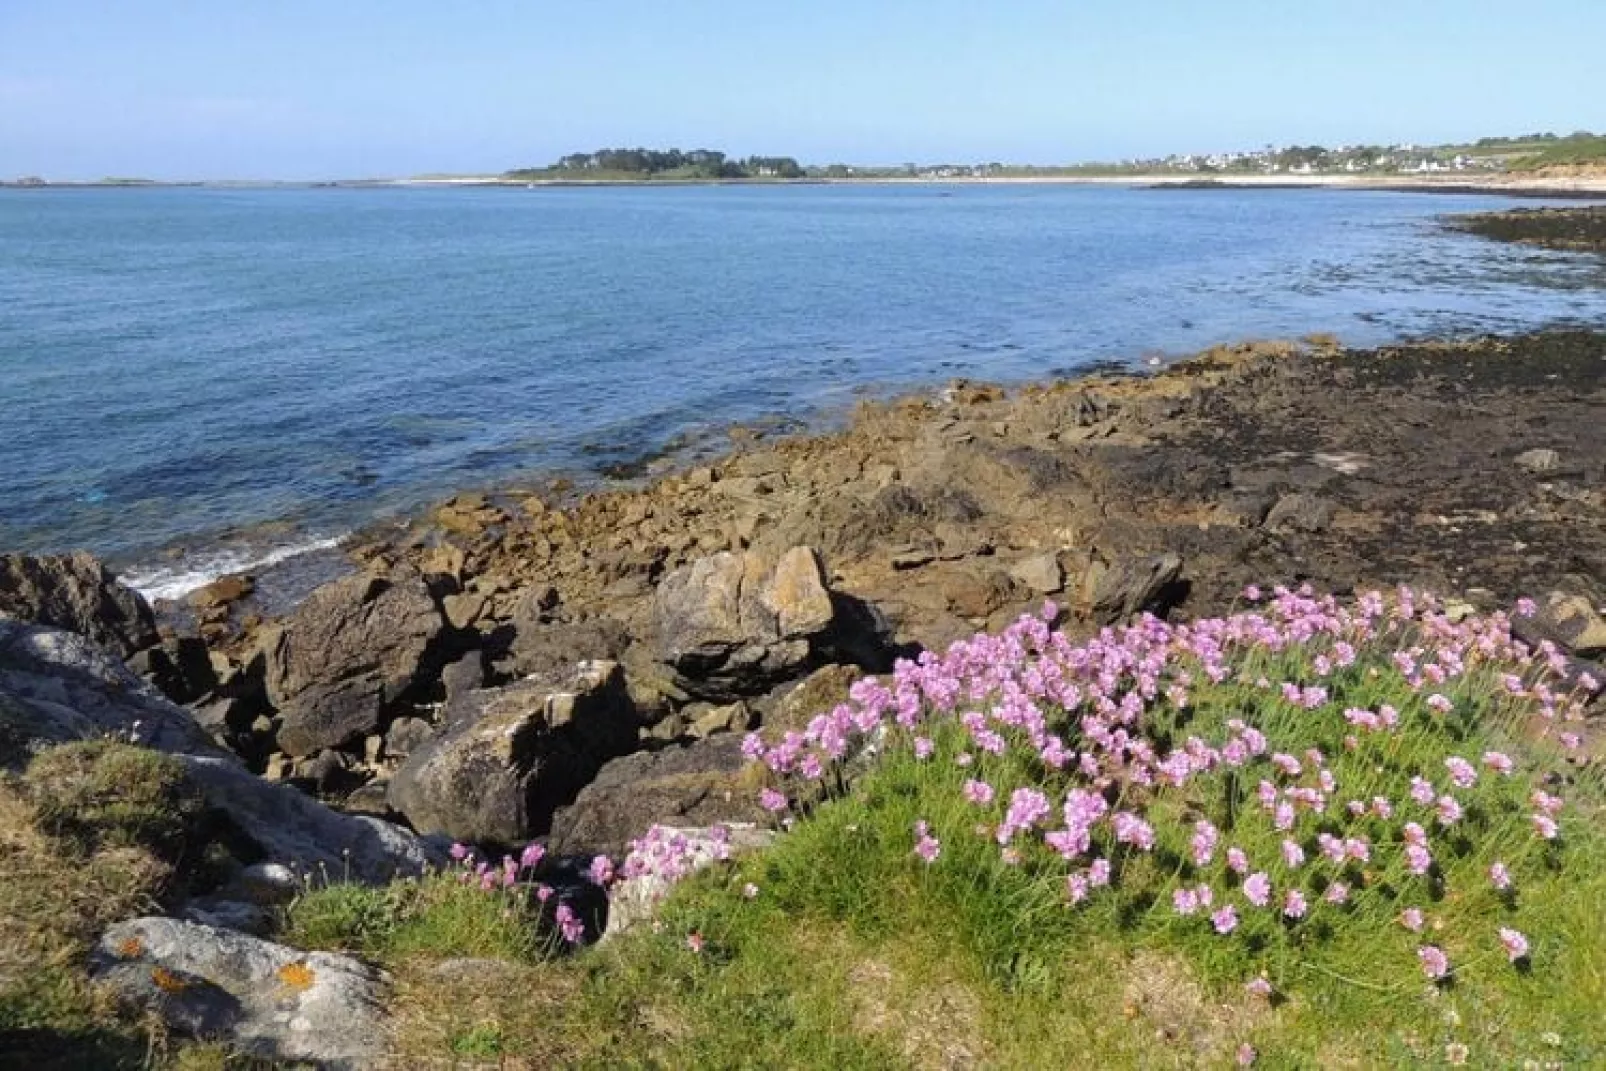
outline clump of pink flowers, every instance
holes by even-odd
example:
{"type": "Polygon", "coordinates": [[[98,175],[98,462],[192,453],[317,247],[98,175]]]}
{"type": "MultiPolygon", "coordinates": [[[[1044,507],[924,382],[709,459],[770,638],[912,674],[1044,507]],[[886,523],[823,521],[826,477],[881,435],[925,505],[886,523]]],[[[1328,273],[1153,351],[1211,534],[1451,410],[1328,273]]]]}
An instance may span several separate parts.
{"type": "MultiPolygon", "coordinates": [[[[1068,908],[1080,909],[1101,897],[1139,897],[1150,913],[1224,941],[1313,940],[1323,926],[1427,927],[1418,903],[1442,900],[1452,883],[1484,880],[1505,891],[1561,841],[1563,802],[1528,780],[1539,775],[1482,731],[1498,719],[1520,719],[1554,742],[1562,737],[1550,724],[1581,717],[1583,698],[1562,677],[1550,652],[1530,650],[1513,636],[1507,614],[1452,616],[1433,596],[1406,588],[1362,595],[1352,603],[1280,586],[1244,593],[1250,608],[1231,616],[1173,625],[1148,616],[1077,642],[1051,627],[1059,608],[897,664],[890,677],[859,680],[847,701],[773,741],[749,736],[743,751],[772,776],[761,803],[790,816],[792,800],[829,794],[861,755],[895,763],[904,756],[922,763],[921,785],[942,785],[953,805],[933,794],[905,847],[925,867],[965,865],[970,853],[944,853],[944,841],[979,835],[999,866],[1052,877],[1068,908]],[[1530,849],[1514,851],[1512,831],[1526,831],[1530,849]]],[[[1418,966],[1436,980],[1449,975],[1448,954],[1426,943],[1417,950],[1418,966]]]]}

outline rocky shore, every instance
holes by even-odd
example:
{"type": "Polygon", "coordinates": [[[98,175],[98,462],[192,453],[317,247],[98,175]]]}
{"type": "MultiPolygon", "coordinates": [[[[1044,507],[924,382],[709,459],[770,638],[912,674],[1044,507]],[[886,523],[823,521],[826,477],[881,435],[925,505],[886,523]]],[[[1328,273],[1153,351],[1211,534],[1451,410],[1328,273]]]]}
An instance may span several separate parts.
{"type": "Polygon", "coordinates": [[[1522,209],[1503,212],[1475,214],[1455,217],[1451,224],[1471,233],[1498,240],[1561,250],[1606,253],[1606,206],[1594,205],[1585,207],[1522,209]]]}
{"type": "MultiPolygon", "coordinates": [[[[1561,330],[1511,338],[1345,350],[1329,339],[1223,346],[1149,375],[1100,375],[1009,390],[974,382],[859,408],[846,428],[826,435],[742,435],[727,455],[637,486],[584,493],[559,485],[517,493],[460,494],[399,529],[349,547],[353,570],[277,617],[263,612],[251,577],[227,577],[193,594],[177,629],[88,557],[0,556],[0,765],[16,768],[44,744],[88,737],[128,738],[178,757],[189,780],[223,820],[238,870],[182,909],[192,926],[266,932],[264,909],[315,870],[378,882],[440,861],[450,840],[506,847],[541,838],[552,856],[619,856],[654,823],[686,827],[764,820],[742,742],[749,729],[775,739],[843,701],[858,678],[1055,602],[1063,630],[1084,635],[1145,612],[1185,619],[1229,611],[1246,585],[1285,582],[1341,594],[1400,582],[1449,595],[1452,613],[1507,606],[1523,595],[1541,600],[1523,638],[1560,644],[1582,681],[1606,681],[1606,419],[1606,333],[1561,330]]],[[[1590,721],[1585,755],[1601,747],[1590,721]]]]}
{"type": "Polygon", "coordinates": [[[1220,347],[1151,376],[1100,376],[1008,390],[960,381],[937,393],[863,406],[840,433],[742,441],[728,456],[633,489],[456,496],[397,533],[350,548],[356,569],[275,620],[258,613],[249,577],[226,578],[193,595],[194,635],[120,627],[108,636],[134,667],[254,771],[358,812],[405,820],[424,832],[506,844],[545,834],[575,853],[615,849],[655,820],[749,817],[736,739],[751,727],[781,733],[841,700],[855,676],[1010,620],[1050,599],[1062,605],[1068,630],[1087,632],[1143,611],[1196,616],[1226,611],[1246,584],[1278,579],[1340,593],[1403,582],[1456,595],[1475,607],[1506,605],[1521,594],[1563,591],[1588,608],[1606,601],[1606,335],[1561,331],[1516,338],[1347,352],[1327,340],[1220,347]]]}

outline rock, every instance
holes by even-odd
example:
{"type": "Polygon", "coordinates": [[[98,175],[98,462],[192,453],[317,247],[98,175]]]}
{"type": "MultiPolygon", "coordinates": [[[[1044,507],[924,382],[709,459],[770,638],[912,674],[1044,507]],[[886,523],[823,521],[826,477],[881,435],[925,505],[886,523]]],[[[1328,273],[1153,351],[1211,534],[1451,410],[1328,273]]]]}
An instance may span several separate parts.
{"type": "Polygon", "coordinates": [[[1030,590],[1042,595],[1055,594],[1064,588],[1064,578],[1063,571],[1055,554],[1045,553],[1025,559],[1010,567],[1010,575],[1019,583],[1030,590]]]}
{"type": "Polygon", "coordinates": [[[1267,528],[1293,530],[1303,532],[1320,532],[1330,527],[1336,510],[1335,504],[1330,500],[1310,493],[1301,492],[1282,496],[1266,515],[1264,523],[1267,528]]]}
{"type": "Polygon", "coordinates": [[[422,579],[416,573],[401,573],[388,579],[364,574],[345,578],[317,589],[279,626],[264,638],[266,694],[283,718],[277,743],[288,754],[299,757],[327,747],[337,747],[377,729],[386,710],[426,678],[444,624],[422,579]]]}
{"type": "Polygon", "coordinates": [[[387,731],[385,737],[385,753],[394,758],[404,758],[418,749],[434,735],[434,728],[428,721],[413,717],[402,717],[393,722],[387,731]]]}
{"type": "Polygon", "coordinates": [[[570,805],[558,811],[553,820],[548,848],[558,854],[623,856],[631,841],[644,835],[654,824],[701,825],[728,822],[762,823],[768,816],[757,803],[764,771],[741,754],[742,737],[726,734],[702,740],[624,756],[607,763],[570,805]]]}
{"type": "Polygon", "coordinates": [[[390,804],[420,830],[443,833],[462,841],[512,844],[545,831],[555,809],[570,800],[607,760],[635,746],[637,723],[616,662],[586,662],[565,673],[536,676],[502,688],[473,692],[447,708],[443,729],[415,750],[393,776],[390,786],[390,804]]]}
{"type": "Polygon", "coordinates": [[[385,976],[350,957],[320,952],[307,953],[220,928],[153,916],[120,923],[107,931],[92,954],[91,975],[125,1007],[157,1015],[170,1029],[185,1036],[223,1041],[233,1049],[275,1061],[303,1061],[336,1071],[374,1067],[383,1060],[387,1035],[384,1002],[388,988],[385,976]]]}
{"type": "Polygon", "coordinates": [[[159,641],[152,610],[143,596],[117,581],[97,559],[85,552],[66,556],[0,555],[0,616],[75,632],[126,657],[159,641]]]}
{"type": "Polygon", "coordinates": [[[469,592],[446,596],[442,601],[442,608],[448,621],[452,627],[459,629],[467,629],[474,625],[485,611],[488,599],[482,594],[469,592]]]}
{"type": "Polygon", "coordinates": [[[1168,608],[1173,598],[1173,590],[1182,570],[1182,558],[1173,552],[1154,557],[1120,560],[1106,567],[1090,569],[1087,581],[1091,581],[1091,594],[1088,600],[1088,614],[1097,622],[1107,624],[1127,619],[1145,611],[1159,613],[1168,608]]]}
{"type": "Polygon", "coordinates": [[[681,875],[668,875],[651,871],[622,881],[610,892],[607,924],[603,939],[615,937],[648,920],[679,878],[703,870],[717,862],[744,852],[768,847],[774,840],[773,833],[756,825],[741,823],[700,828],[658,827],[657,838],[666,842],[677,842],[681,875]]]}
{"type": "Polygon", "coordinates": [[[689,734],[695,737],[701,738],[727,732],[739,732],[747,729],[751,721],[751,713],[745,702],[738,701],[728,705],[711,707],[693,716],[689,729],[689,734]]]}
{"type": "Polygon", "coordinates": [[[1585,659],[1606,654],[1606,622],[1590,601],[1580,595],[1553,591],[1539,605],[1537,613],[1530,617],[1513,616],[1512,631],[1525,642],[1533,646],[1546,639],[1585,659]]]}
{"type": "Polygon", "coordinates": [[[130,668],[153,683],[165,696],[179,704],[195,702],[215,690],[219,683],[207,645],[195,636],[163,640],[160,644],[141,650],[127,660],[130,668]]]}
{"type": "Polygon", "coordinates": [[[189,713],[166,700],[147,682],[136,676],[114,653],[79,634],[0,618],[0,765],[22,764],[30,750],[51,744],[108,736],[136,742],[160,751],[223,755],[189,713]]]}
{"type": "Polygon", "coordinates": [[[511,624],[512,634],[493,655],[492,662],[498,672],[507,676],[520,677],[561,672],[581,661],[595,660],[618,661],[629,642],[629,635],[622,625],[608,618],[595,618],[580,622],[544,623],[540,618],[545,612],[540,607],[543,592],[532,592],[524,597],[515,609],[511,624]]]}
{"type": "Polygon", "coordinates": [[[425,866],[443,864],[448,846],[444,841],[422,837],[398,825],[367,816],[341,814],[290,786],[257,778],[232,760],[181,754],[189,781],[200,790],[210,806],[227,817],[263,861],[289,866],[301,873],[328,874],[367,884],[377,884],[421,872],[425,866]]]}
{"type": "Polygon", "coordinates": [[[817,714],[828,713],[838,705],[848,701],[851,686],[866,675],[858,666],[831,664],[818,669],[802,680],[779,690],[769,713],[763,720],[763,729],[768,737],[790,731],[802,731],[817,714]]]}
{"type": "Polygon", "coordinates": [[[817,556],[809,547],[794,547],[774,562],[754,552],[721,552],[695,561],[668,574],[658,586],[653,607],[658,657],[675,671],[677,683],[691,694],[717,702],[760,693],[803,668],[811,657],[811,641],[827,631],[835,619],[835,604],[826,588],[817,556]]]}
{"type": "Polygon", "coordinates": [[[827,591],[818,555],[810,548],[799,546],[787,550],[777,562],[762,597],[767,608],[774,612],[780,639],[791,639],[810,636],[823,632],[831,625],[834,614],[832,601],[827,591]]]}
{"type": "Polygon", "coordinates": [[[1514,464],[1526,470],[1537,474],[1553,471],[1560,466],[1561,459],[1559,454],[1556,450],[1547,448],[1539,448],[1525,451],[1514,458],[1514,464]]]}
{"type": "Polygon", "coordinates": [[[185,598],[189,605],[201,611],[227,606],[252,594],[255,589],[255,578],[245,575],[224,576],[192,592],[185,598]]]}
{"type": "Polygon", "coordinates": [[[441,680],[447,702],[454,700],[484,686],[486,682],[486,678],[482,655],[477,651],[470,651],[441,670],[441,680]]]}

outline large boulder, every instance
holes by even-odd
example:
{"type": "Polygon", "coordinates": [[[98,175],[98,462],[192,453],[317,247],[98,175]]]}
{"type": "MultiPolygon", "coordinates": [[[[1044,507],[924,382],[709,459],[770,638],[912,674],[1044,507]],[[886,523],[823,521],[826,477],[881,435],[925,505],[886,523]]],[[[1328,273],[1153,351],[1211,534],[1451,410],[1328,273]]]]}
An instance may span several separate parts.
{"type": "Polygon", "coordinates": [[[223,1042],[235,1050],[274,1061],[305,1062],[333,1071],[354,1071],[379,1065],[385,1056],[387,1029],[384,1001],[388,987],[383,974],[350,957],[320,952],[307,953],[224,929],[166,918],[148,917],[122,922],[105,932],[91,958],[91,975],[127,1009],[157,1015],[172,1031],[185,1036],[223,1042]]]}
{"type": "Polygon", "coordinates": [[[389,800],[419,831],[443,833],[462,841],[512,843],[545,831],[556,808],[572,799],[606,761],[631,749],[636,743],[637,721],[619,666],[611,661],[583,662],[565,672],[533,676],[503,688],[473,691],[448,705],[443,728],[412,752],[390,781],[389,800]]]}
{"type": "Polygon", "coordinates": [[[675,671],[677,681],[689,693],[706,699],[725,700],[761,693],[807,666],[813,653],[811,642],[826,635],[836,618],[836,609],[814,550],[796,546],[774,560],[754,552],[722,552],[695,561],[668,574],[658,586],[653,606],[658,656],[675,671]]]}
{"type": "Polygon", "coordinates": [[[85,739],[112,736],[163,751],[222,755],[190,714],[165,699],[151,685],[137,677],[117,655],[79,634],[0,618],[0,765],[20,765],[31,751],[47,745],[85,739]]]}
{"type": "Polygon", "coordinates": [[[378,729],[387,710],[412,689],[422,684],[444,659],[438,647],[445,625],[427,586],[417,573],[402,572],[386,577],[364,574],[344,578],[317,589],[285,620],[262,637],[267,697],[283,718],[278,737],[279,749],[297,758],[352,741],[378,729]]]}
{"type": "Polygon", "coordinates": [[[75,634],[0,619],[0,765],[18,767],[33,753],[50,745],[109,736],[176,755],[210,810],[232,830],[241,854],[292,867],[297,873],[325,873],[375,883],[420,870],[445,858],[445,845],[424,840],[404,828],[372,818],[339,814],[289,786],[261,781],[211,741],[188,712],[162,697],[108,651],[75,634]]]}
{"type": "Polygon", "coordinates": [[[120,583],[98,559],[86,553],[58,556],[0,555],[0,616],[76,632],[126,657],[159,641],[153,613],[143,596],[120,583]]]}
{"type": "Polygon", "coordinates": [[[623,856],[630,843],[656,824],[703,826],[724,822],[762,822],[766,816],[758,804],[762,768],[747,762],[741,751],[742,736],[726,733],[687,745],[633,754],[610,761],[580,793],[573,804],[559,811],[553,820],[549,847],[558,854],[623,856]]]}

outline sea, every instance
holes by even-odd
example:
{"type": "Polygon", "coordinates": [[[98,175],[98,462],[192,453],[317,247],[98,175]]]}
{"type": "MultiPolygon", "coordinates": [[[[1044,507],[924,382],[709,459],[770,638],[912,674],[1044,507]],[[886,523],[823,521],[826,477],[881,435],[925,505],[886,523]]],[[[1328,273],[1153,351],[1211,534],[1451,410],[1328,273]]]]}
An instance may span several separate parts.
{"type": "Polygon", "coordinates": [[[225,572],[258,569],[333,547],[352,530],[401,516],[461,489],[533,484],[560,475],[585,485],[638,475],[645,460],[714,447],[733,424],[794,428],[841,418],[858,399],[937,385],[956,377],[1008,383],[1073,375],[1095,366],[1144,370],[1221,342],[1329,333],[1352,345],[1518,331],[1558,324],[1606,325],[1606,258],[1499,244],[1446,229],[1443,215],[1513,206],[1497,196],[1313,189],[1173,190],[1100,186],[924,184],[561,188],[62,188],[0,189],[0,551],[95,551],[153,598],[174,598],[225,572]]]}

